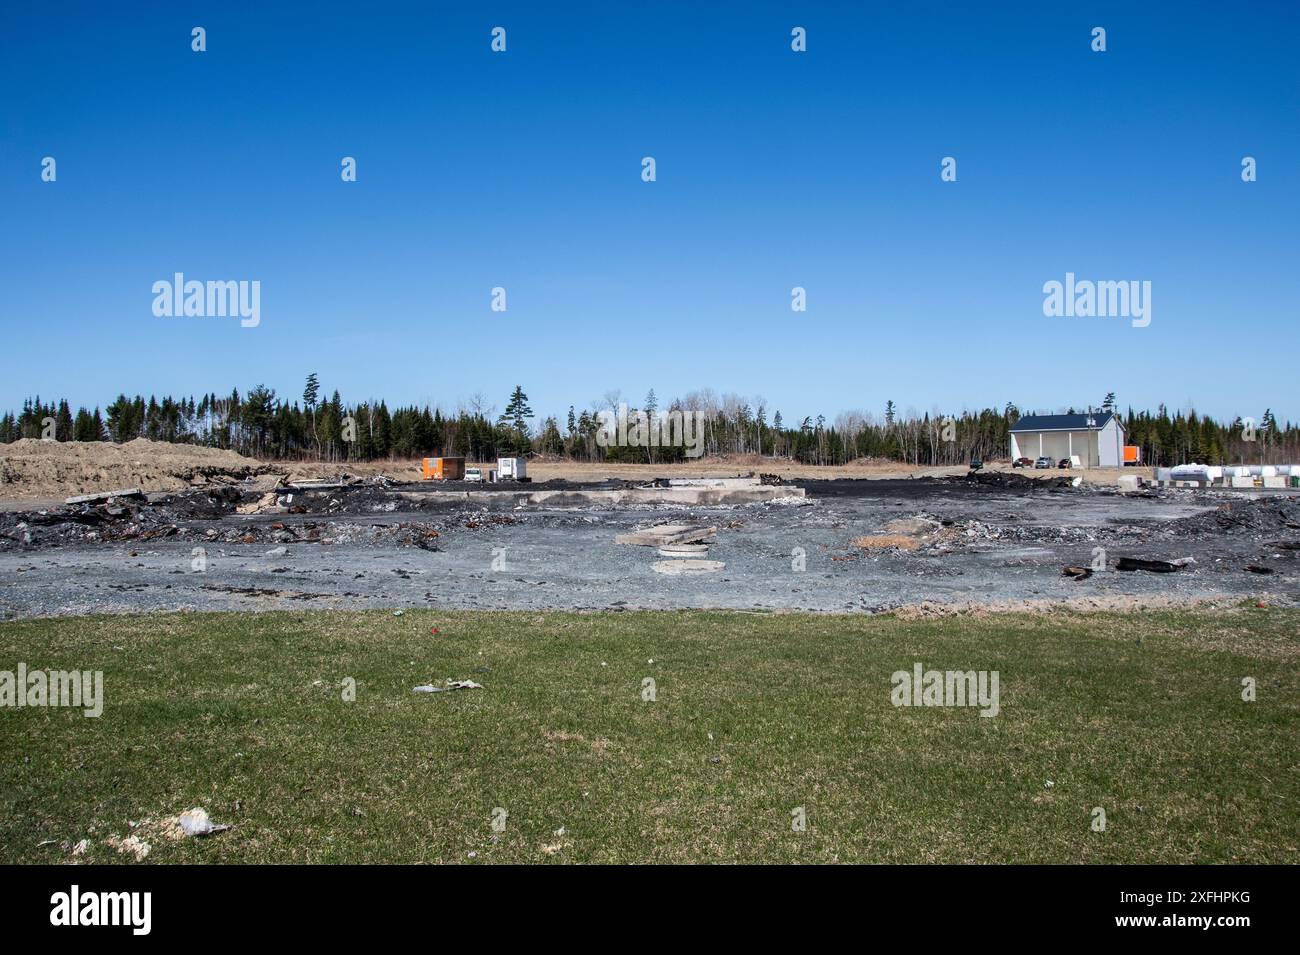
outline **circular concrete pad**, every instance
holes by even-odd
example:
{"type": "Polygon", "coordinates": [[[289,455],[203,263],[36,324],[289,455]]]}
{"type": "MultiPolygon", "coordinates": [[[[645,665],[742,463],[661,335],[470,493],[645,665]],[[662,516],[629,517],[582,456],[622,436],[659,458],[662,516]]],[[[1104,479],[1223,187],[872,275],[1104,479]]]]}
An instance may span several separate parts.
{"type": "Polygon", "coordinates": [[[657,549],[660,556],[678,558],[696,556],[701,557],[709,552],[709,544],[668,544],[657,549]]]}
{"type": "Polygon", "coordinates": [[[720,561],[684,558],[659,561],[651,565],[657,573],[671,575],[689,575],[709,573],[719,571],[725,568],[725,563],[720,561]]]}

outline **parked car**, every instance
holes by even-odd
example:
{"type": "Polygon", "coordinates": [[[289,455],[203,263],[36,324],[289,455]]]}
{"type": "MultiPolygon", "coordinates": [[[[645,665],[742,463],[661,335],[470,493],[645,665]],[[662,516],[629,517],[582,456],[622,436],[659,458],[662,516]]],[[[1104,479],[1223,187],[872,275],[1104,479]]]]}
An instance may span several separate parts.
{"type": "Polygon", "coordinates": [[[1069,469],[1071,466],[1071,462],[1069,458],[1063,458],[1059,460],[1057,465],[1058,469],[1069,469]]]}
{"type": "Polygon", "coordinates": [[[483,482],[482,468],[472,467],[465,469],[464,480],[466,481],[483,482]]]}
{"type": "Polygon", "coordinates": [[[1013,468],[1028,468],[1033,467],[1034,464],[1033,460],[1027,457],[1018,457],[1013,462],[1013,468]]]}
{"type": "Polygon", "coordinates": [[[1051,469],[1054,463],[1052,459],[1045,456],[1041,456],[1034,461],[1034,469],[1051,469]]]}

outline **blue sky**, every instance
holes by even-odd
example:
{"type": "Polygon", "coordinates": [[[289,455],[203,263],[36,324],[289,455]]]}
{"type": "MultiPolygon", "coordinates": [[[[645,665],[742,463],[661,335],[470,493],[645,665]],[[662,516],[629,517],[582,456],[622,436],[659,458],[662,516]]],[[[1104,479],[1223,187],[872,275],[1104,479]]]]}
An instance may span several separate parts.
{"type": "Polygon", "coordinates": [[[1299,417],[1296,332],[1300,309],[1300,5],[1279,3],[959,4],[955,3],[333,4],[168,2],[110,9],[102,3],[10,5],[0,35],[0,278],[0,328],[7,351],[0,408],[34,394],[101,406],[119,392],[196,394],[264,383],[295,396],[313,370],[327,393],[453,406],[480,391],[499,409],[519,382],[540,414],[562,414],[617,389],[636,402],[653,386],[661,400],[701,387],[761,397],[788,420],[851,409],[959,410],[1006,403],[1047,410],[1118,394],[1122,405],[1188,407],[1218,415],[1299,417]],[[188,278],[261,281],[261,325],[242,329],[236,319],[154,317],[151,284],[180,271],[188,278]],[[1070,271],[1082,278],[1152,282],[1152,320],[1044,317],[1042,284],[1070,271]],[[807,28],[808,52],[790,51],[791,27],[807,28]],[[358,182],[340,181],[341,157],[357,158],[358,182]],[[958,181],[940,182],[941,157],[957,158],[958,181]],[[207,53],[190,51],[191,27],[207,28],[207,53]],[[507,288],[508,312],[489,310],[492,287],[507,288]],[[507,52],[490,52],[491,28],[507,28],[507,52]],[[1257,158],[1258,182],[1241,182],[1241,158],[1257,158]],[[641,157],[656,157],[658,181],[641,182],[641,157]],[[808,311],[791,312],[790,289],[807,288],[808,311]],[[1090,51],[1092,27],[1107,28],[1107,52],[1090,51]],[[58,181],[41,182],[42,157],[56,157],[58,181]]]}

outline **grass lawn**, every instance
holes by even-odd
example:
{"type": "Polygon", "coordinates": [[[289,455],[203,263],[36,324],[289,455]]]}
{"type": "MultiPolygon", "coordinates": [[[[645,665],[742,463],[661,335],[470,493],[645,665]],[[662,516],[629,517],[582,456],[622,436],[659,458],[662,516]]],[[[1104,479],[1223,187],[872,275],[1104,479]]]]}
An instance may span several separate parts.
{"type": "Polygon", "coordinates": [[[103,670],[105,704],[98,720],[69,709],[0,709],[0,863],[74,861],[69,846],[87,838],[83,862],[131,861],[108,846],[109,837],[142,833],[154,862],[1300,862],[1300,612],[1244,607],[1219,611],[959,617],[938,620],[691,612],[577,614],[408,612],[205,614],[22,621],[0,624],[0,670],[103,670]],[[1000,672],[1000,714],[983,719],[975,708],[894,707],[890,676],[920,661],[927,668],[1000,672]],[[234,829],[204,840],[160,837],[157,821],[197,805],[234,829]],[[451,678],[476,680],[484,688],[426,695],[411,688],[451,678]],[[1256,679],[1258,701],[1243,703],[1241,680],[1256,679]],[[1092,830],[1094,806],[1106,810],[1105,832],[1092,830]],[[806,812],[806,831],[791,831],[796,806],[806,812]],[[494,808],[506,809],[504,832],[492,831],[494,808]],[[343,700],[344,678],[356,680],[356,701],[343,700]],[[646,677],[655,680],[656,700],[642,700],[646,677]]]}

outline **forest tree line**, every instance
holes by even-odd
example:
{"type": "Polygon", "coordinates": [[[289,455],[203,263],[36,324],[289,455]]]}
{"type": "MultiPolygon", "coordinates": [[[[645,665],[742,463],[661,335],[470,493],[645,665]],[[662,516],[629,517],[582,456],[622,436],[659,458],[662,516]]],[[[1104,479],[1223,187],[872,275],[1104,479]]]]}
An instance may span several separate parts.
{"type": "MultiPolygon", "coordinates": [[[[67,400],[27,399],[20,411],[0,415],[0,444],[26,438],[124,443],[139,438],[233,450],[251,457],[281,460],[366,461],[452,455],[480,461],[503,455],[533,454],[584,461],[667,462],[684,459],[684,448],[604,447],[597,440],[602,415],[624,403],[616,392],[580,411],[571,406],[563,420],[551,415],[537,423],[524,390],[517,385],[500,415],[480,396],[451,412],[428,406],[389,407],[382,399],[346,404],[337,391],[322,399],[317,375],[309,375],[301,397],[283,398],[265,385],[224,395],[144,397],[121,394],[103,408],[72,410],[67,400]]],[[[961,465],[973,459],[1000,460],[1008,456],[1009,430],[1022,415],[1015,405],[957,413],[901,411],[889,400],[879,417],[860,411],[788,421],[762,401],[703,389],[661,405],[652,389],[638,408],[649,415],[671,411],[698,414],[703,424],[703,456],[758,455],[809,464],[842,465],[857,459],[876,459],[920,465],[961,465]]],[[[1169,411],[1163,404],[1154,412],[1129,409],[1120,415],[1127,429],[1127,443],[1140,446],[1143,464],[1161,466],[1180,464],[1300,463],[1300,426],[1278,422],[1269,408],[1256,420],[1217,421],[1192,411],[1169,411]]],[[[1101,413],[1118,413],[1113,393],[1096,405],[1101,413]]],[[[1044,413],[1083,412],[1083,406],[1044,413]]]]}

